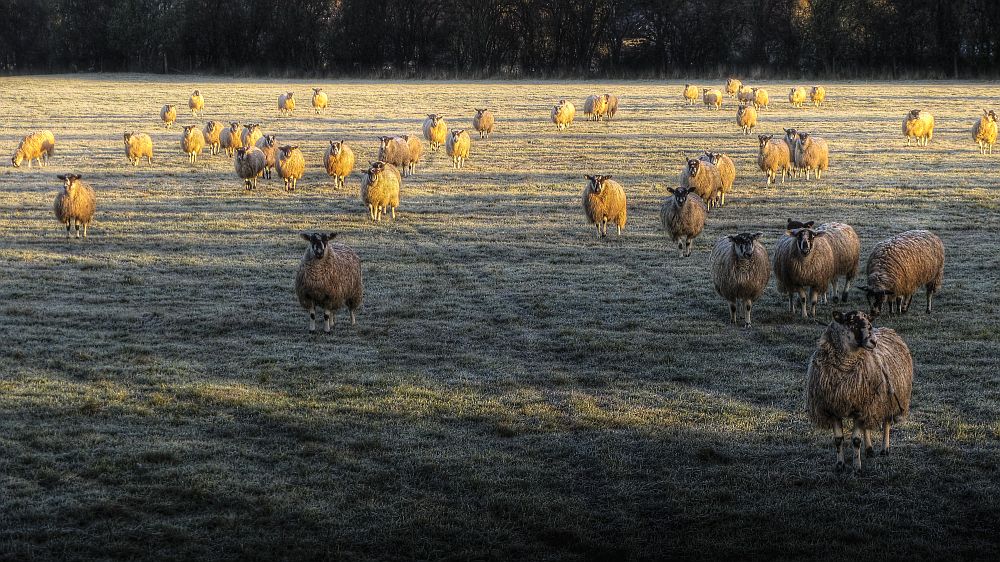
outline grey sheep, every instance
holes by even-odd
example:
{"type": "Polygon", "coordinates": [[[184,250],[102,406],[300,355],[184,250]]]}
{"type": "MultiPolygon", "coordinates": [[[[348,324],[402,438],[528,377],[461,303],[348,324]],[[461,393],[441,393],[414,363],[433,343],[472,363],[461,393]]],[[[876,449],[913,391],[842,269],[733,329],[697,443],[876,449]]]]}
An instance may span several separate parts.
{"type": "Polygon", "coordinates": [[[408,170],[410,162],[409,146],[406,140],[401,137],[382,136],[378,137],[379,145],[378,159],[399,168],[405,174],[408,170]]]}
{"type": "MultiPolygon", "coordinates": [[[[838,295],[836,282],[840,277],[844,278],[843,290],[839,295],[840,302],[847,302],[850,285],[857,276],[859,268],[860,248],[860,240],[853,227],[847,224],[836,222],[820,224],[815,230],[827,232],[827,241],[831,248],[835,262],[835,276],[832,288],[835,299],[838,295]]],[[[787,224],[788,232],[797,228],[813,228],[815,221],[802,222],[788,219],[787,224]]]]}
{"type": "Polygon", "coordinates": [[[944,244],[938,236],[928,230],[910,230],[879,242],[874,247],[866,265],[867,286],[862,288],[866,294],[873,316],[878,316],[886,302],[890,304],[890,314],[896,310],[900,314],[907,312],[913,296],[921,286],[926,289],[926,312],[931,313],[933,295],[942,288],[945,257],[944,244]]]}
{"type": "Polygon", "coordinates": [[[268,180],[272,178],[272,173],[277,166],[280,148],[277,144],[275,135],[264,135],[257,140],[256,147],[261,150],[265,157],[265,167],[263,177],[268,180]]]}
{"type": "Polygon", "coordinates": [[[235,170],[238,176],[244,180],[246,190],[256,189],[257,184],[257,179],[263,175],[266,164],[266,158],[263,152],[257,147],[240,147],[235,151],[234,166],[235,170]]]}
{"type": "Polygon", "coordinates": [[[362,305],[364,289],[360,257],[354,251],[345,245],[331,243],[337,237],[337,233],[302,233],[301,237],[310,243],[300,263],[295,282],[295,291],[301,306],[308,311],[310,319],[309,332],[316,333],[316,308],[323,309],[324,325],[324,332],[329,334],[337,311],[346,306],[350,313],[352,326],[356,324],[356,313],[362,305]]]}
{"type": "Polygon", "coordinates": [[[673,195],[666,199],[661,208],[660,215],[662,228],[669,234],[672,241],[677,243],[679,251],[681,257],[691,256],[694,241],[701,233],[704,228],[707,211],[707,207],[703,201],[691,188],[683,187],[666,189],[673,195]]]}
{"type": "Polygon", "coordinates": [[[826,293],[835,277],[835,262],[832,249],[826,239],[827,233],[807,228],[799,228],[788,231],[778,239],[773,256],[773,269],[777,287],[779,293],[788,295],[789,309],[794,314],[797,304],[795,300],[796,295],[802,306],[802,318],[807,320],[810,307],[814,318],[816,314],[816,307],[819,296],[826,293]],[[807,304],[807,293],[810,299],[807,304]]]}
{"type": "Polygon", "coordinates": [[[744,328],[752,327],[751,312],[754,301],[758,300],[763,293],[770,279],[770,262],[766,249],[759,240],[763,233],[755,232],[721,237],[716,243],[711,254],[711,275],[716,292],[729,302],[731,320],[732,324],[737,324],[737,309],[742,308],[745,312],[744,328]]]}

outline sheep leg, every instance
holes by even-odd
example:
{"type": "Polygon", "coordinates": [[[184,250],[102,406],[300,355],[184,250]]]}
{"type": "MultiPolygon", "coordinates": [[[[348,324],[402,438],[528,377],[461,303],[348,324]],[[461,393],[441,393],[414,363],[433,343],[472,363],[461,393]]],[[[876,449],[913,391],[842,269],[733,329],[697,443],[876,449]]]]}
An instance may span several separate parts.
{"type": "Polygon", "coordinates": [[[863,433],[856,421],[852,431],[853,466],[854,472],[860,475],[862,467],[861,462],[861,455],[862,435],[863,433]]]}
{"type": "Polygon", "coordinates": [[[801,303],[802,311],[802,319],[808,319],[808,310],[807,289],[801,287],[798,291],[799,302],[801,303]]]}
{"type": "Polygon", "coordinates": [[[841,472],[845,469],[844,452],[844,432],[842,422],[839,418],[833,421],[834,442],[836,453],[836,460],[835,469],[837,472],[841,472]]]}
{"type": "Polygon", "coordinates": [[[71,237],[72,220],[66,222],[66,237],[67,239],[71,237]]]}
{"type": "Polygon", "coordinates": [[[863,431],[863,435],[865,447],[865,455],[867,458],[871,458],[875,456],[873,447],[872,442],[872,430],[867,428],[863,431]]]}
{"type": "Polygon", "coordinates": [[[678,240],[679,256],[680,257],[685,257],[685,242],[682,240],[678,240]]]}
{"type": "Polygon", "coordinates": [[[374,206],[371,204],[369,204],[368,207],[370,218],[370,220],[375,221],[375,215],[374,206]]]}
{"type": "Polygon", "coordinates": [[[351,308],[353,309],[349,309],[350,313],[351,321],[351,326],[356,325],[356,316],[355,309],[351,308]]]}
{"type": "Polygon", "coordinates": [[[82,235],[85,240],[87,237],[87,223],[84,223],[83,226],[83,230],[82,235]]]}
{"type": "Polygon", "coordinates": [[[810,302],[812,313],[813,318],[816,318],[817,315],[816,312],[819,296],[818,292],[813,288],[809,288],[810,298],[810,302]]]}
{"type": "Polygon", "coordinates": [[[393,206],[391,208],[390,206],[391,217],[394,221],[396,218],[396,208],[397,207],[393,206]]]}
{"type": "Polygon", "coordinates": [[[816,171],[816,178],[817,180],[821,179],[822,170],[818,169],[816,171]]]}
{"type": "Polygon", "coordinates": [[[731,321],[732,325],[737,323],[736,315],[736,311],[737,307],[735,301],[731,301],[729,304],[731,321]]]}
{"type": "Polygon", "coordinates": [[[618,236],[621,236],[622,232],[622,224],[620,223],[616,223],[617,228],[617,232],[618,236]]]}
{"type": "Polygon", "coordinates": [[[750,300],[745,300],[746,321],[743,328],[749,328],[752,326],[751,313],[753,302],[750,300]]]}
{"type": "Polygon", "coordinates": [[[324,309],[324,332],[329,334],[331,330],[331,325],[333,321],[332,316],[332,312],[328,309],[324,309]]]}
{"type": "Polygon", "coordinates": [[[881,456],[888,456],[890,449],[890,433],[891,421],[887,419],[883,424],[883,438],[882,449],[880,453],[881,456]]]}
{"type": "Polygon", "coordinates": [[[927,302],[926,311],[929,315],[932,310],[932,301],[934,292],[931,286],[926,286],[926,298],[927,302]]]}

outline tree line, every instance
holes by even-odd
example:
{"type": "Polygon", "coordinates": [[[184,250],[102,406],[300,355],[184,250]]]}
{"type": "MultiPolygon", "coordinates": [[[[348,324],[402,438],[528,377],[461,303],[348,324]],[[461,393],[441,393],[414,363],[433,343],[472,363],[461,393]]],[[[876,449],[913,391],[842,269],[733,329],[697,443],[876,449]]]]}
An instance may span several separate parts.
{"type": "Polygon", "coordinates": [[[240,0],[0,0],[0,71],[11,73],[79,71],[193,72],[289,76],[434,77],[675,77],[732,74],[764,77],[996,77],[1000,68],[1000,0],[240,0]]]}

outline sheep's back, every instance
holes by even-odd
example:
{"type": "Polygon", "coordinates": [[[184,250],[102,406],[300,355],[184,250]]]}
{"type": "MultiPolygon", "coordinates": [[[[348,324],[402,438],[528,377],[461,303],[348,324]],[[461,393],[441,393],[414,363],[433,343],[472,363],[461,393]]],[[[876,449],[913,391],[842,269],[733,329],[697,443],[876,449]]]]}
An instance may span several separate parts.
{"type": "Polygon", "coordinates": [[[924,230],[911,230],[879,242],[873,248],[866,265],[866,274],[869,288],[889,290],[898,295],[912,295],[919,287],[933,283],[934,291],[939,290],[942,282],[945,256],[943,243],[934,233],[924,230]]]}
{"type": "Polygon", "coordinates": [[[833,253],[835,264],[835,269],[838,275],[844,275],[850,278],[856,277],[859,268],[860,250],[860,240],[852,226],[842,223],[828,223],[819,226],[816,230],[826,232],[826,239],[833,253]]]}

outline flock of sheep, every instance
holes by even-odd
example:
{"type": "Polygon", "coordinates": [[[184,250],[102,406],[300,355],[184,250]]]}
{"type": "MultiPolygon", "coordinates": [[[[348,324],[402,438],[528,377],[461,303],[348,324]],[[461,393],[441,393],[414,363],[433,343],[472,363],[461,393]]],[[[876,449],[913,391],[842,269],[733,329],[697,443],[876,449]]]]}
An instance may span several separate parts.
{"type": "MultiPolygon", "coordinates": [[[[876,243],[866,264],[864,288],[871,312],[835,313],[809,363],[806,404],[813,423],[834,430],[838,470],[845,468],[843,419],[853,418],[854,470],[861,471],[861,444],[872,456],[871,431],[882,430],[882,454],[888,454],[890,426],[908,412],[913,370],[909,348],[892,329],[872,327],[871,320],[888,304],[890,313],[904,314],[921,286],[926,290],[926,310],[930,314],[933,295],[942,287],[944,247],[937,235],[925,230],[911,230],[876,243]]],[[[787,295],[789,311],[816,318],[819,299],[846,302],[850,286],[859,273],[861,242],[851,225],[834,222],[819,225],[789,219],[771,254],[761,242],[762,233],[740,233],[719,238],[711,253],[709,274],[717,292],[729,303],[732,324],[741,311],[744,327],[751,327],[751,307],[762,295],[773,273],[779,293],[787,295]]],[[[296,145],[278,145],[274,135],[265,135],[258,124],[209,122],[203,127],[185,126],[179,143],[192,164],[207,147],[214,156],[225,150],[246,190],[254,190],[258,178],[277,172],[288,192],[294,190],[306,167],[305,157],[296,145]]],[[[335,312],[346,306],[354,325],[364,292],[360,257],[348,247],[333,242],[337,233],[303,234],[308,246],[296,276],[296,292],[301,305],[309,312],[311,333],[316,331],[316,310],[323,310],[324,332],[330,332],[335,312]]],[[[682,257],[690,256],[711,210],[723,207],[736,179],[736,164],[724,153],[709,152],[687,160],[659,213],[663,230],[678,247],[682,257]]],[[[403,178],[413,174],[423,155],[423,142],[413,135],[379,137],[379,158],[362,171],[360,195],[372,221],[381,221],[386,212],[395,219],[403,178]]],[[[829,166],[829,147],[825,139],[789,128],[781,138],[760,134],[757,164],[768,185],[789,176],[820,179],[829,166]]],[[[581,201],[587,219],[604,238],[612,222],[620,236],[627,221],[627,190],[608,175],[588,175],[581,201]]],[[[85,237],[96,208],[94,190],[76,174],[58,175],[64,186],[54,202],[54,213],[68,234],[85,237]]],[[[771,103],[767,91],[730,78],[724,89],[703,88],[704,106],[720,110],[725,93],[738,100],[736,123],[746,135],[756,128],[758,113],[771,103]]],[[[441,115],[429,114],[423,122],[422,133],[433,151],[444,146],[455,168],[461,168],[469,156],[471,141],[468,131],[450,129],[441,115]]],[[[322,160],[337,190],[355,170],[355,154],[345,141],[331,140],[322,160]]],[[[55,150],[55,137],[48,130],[23,137],[11,160],[14,167],[37,160],[43,166],[55,150]]],[[[903,135],[924,147],[933,137],[934,119],[927,111],[913,110],[903,120],[903,135]]],[[[124,133],[125,156],[133,166],[152,162],[153,142],[148,133],[124,133]]],[[[587,97],[583,113],[591,120],[612,120],[618,109],[618,98],[610,93],[587,97]]],[[[990,153],[998,135],[996,113],[986,110],[971,131],[982,153],[990,153]]],[[[819,108],[827,97],[823,86],[791,89],[788,98],[792,107],[801,107],[808,100],[819,108]]],[[[551,109],[550,118],[559,130],[572,126],[576,112],[575,104],[563,99],[551,109]]],[[[471,123],[482,139],[488,139],[496,124],[491,110],[477,108],[471,123]]],[[[278,96],[278,113],[292,113],[296,107],[293,91],[278,96]]],[[[193,117],[204,110],[205,100],[196,89],[188,100],[193,117]]],[[[164,105],[159,116],[168,128],[178,119],[175,105],[164,105]]],[[[328,105],[328,97],[320,88],[313,88],[312,107],[318,112],[328,105]]],[[[695,103],[699,89],[689,84],[682,89],[685,101],[695,103]]]]}

